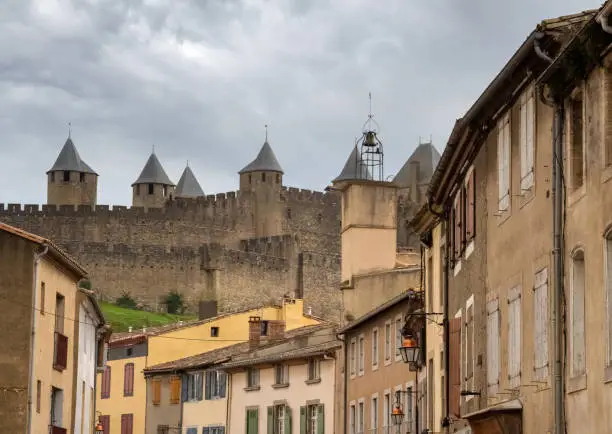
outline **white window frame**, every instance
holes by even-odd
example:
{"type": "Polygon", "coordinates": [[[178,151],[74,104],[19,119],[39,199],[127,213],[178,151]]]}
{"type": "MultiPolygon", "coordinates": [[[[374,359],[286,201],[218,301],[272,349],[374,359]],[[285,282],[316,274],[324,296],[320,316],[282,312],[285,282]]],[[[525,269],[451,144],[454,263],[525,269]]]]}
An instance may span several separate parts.
{"type": "Polygon", "coordinates": [[[522,193],[529,191],[535,183],[534,172],[536,133],[536,119],[537,105],[533,86],[529,86],[521,96],[519,100],[519,110],[520,116],[519,133],[521,178],[520,183],[522,193]]]}
{"type": "Polygon", "coordinates": [[[586,270],[586,255],[583,249],[575,249],[571,256],[570,279],[570,296],[571,294],[570,305],[571,309],[570,316],[570,347],[571,351],[570,368],[571,377],[577,377],[586,374],[586,319],[585,315],[586,311],[586,285],[587,281],[586,278],[588,274],[586,270]],[[583,359],[581,367],[576,366],[576,355],[575,351],[576,343],[576,320],[575,316],[577,309],[581,309],[582,319],[582,338],[580,343],[583,353],[583,359]],[[583,284],[581,298],[581,305],[576,306],[576,299],[575,287],[576,271],[575,260],[576,256],[582,254],[582,260],[584,267],[582,279],[583,279],[583,284]]]}
{"type": "Polygon", "coordinates": [[[395,340],[394,338],[395,346],[395,362],[402,361],[401,354],[399,349],[402,345],[402,336],[401,332],[402,328],[402,315],[397,315],[394,322],[395,326],[395,340]]]}
{"type": "Polygon", "coordinates": [[[507,351],[508,377],[510,388],[514,389],[519,387],[521,383],[521,371],[522,319],[522,307],[521,286],[515,286],[508,291],[508,320],[507,351]]]}
{"type": "MultiPolygon", "coordinates": [[[[463,257],[467,260],[470,257],[474,250],[474,243],[475,237],[474,235],[470,241],[466,245],[463,257]]],[[[473,164],[468,169],[465,176],[463,184],[467,193],[467,189],[470,177],[474,169],[473,164]]],[[[474,207],[473,212],[473,217],[474,221],[472,222],[473,226],[472,230],[475,231],[476,229],[476,207],[474,207]]],[[[464,205],[466,208],[469,207],[470,198],[466,197],[464,205]]],[[[476,183],[474,178],[474,194],[476,194],[476,183]]],[[[467,220],[468,216],[466,211],[466,221],[462,222],[465,226],[467,224],[467,220]]],[[[474,206],[476,203],[475,198],[474,200],[474,206]]],[[[467,229],[466,231],[466,237],[467,235],[467,229]]]]}
{"type": "Polygon", "coordinates": [[[365,400],[364,398],[360,398],[357,403],[357,433],[362,434],[364,434],[365,430],[365,400]]]}
{"type": "MultiPolygon", "coordinates": [[[[475,321],[474,320],[475,313],[474,306],[474,296],[473,294],[466,300],[465,316],[466,320],[465,325],[465,332],[462,331],[462,339],[465,343],[461,345],[462,349],[462,359],[464,362],[465,370],[465,374],[462,372],[461,376],[462,380],[462,384],[464,384],[465,390],[473,390],[474,378],[475,374],[474,367],[474,348],[475,342],[474,331],[475,333],[474,325],[475,321]],[[467,328],[471,327],[471,354],[468,354],[468,337],[467,328]],[[466,379],[468,362],[470,363],[472,368],[472,378],[466,379]],[[471,324],[467,325],[468,312],[471,306],[472,310],[472,315],[471,324]]],[[[464,397],[464,402],[470,402],[473,398],[472,394],[464,397]]]]}
{"type": "Polygon", "coordinates": [[[390,427],[392,424],[390,414],[393,405],[391,393],[391,389],[385,389],[383,393],[383,423],[382,425],[384,433],[386,427],[390,427]]]}
{"type": "Polygon", "coordinates": [[[357,342],[355,337],[353,337],[350,341],[350,348],[349,353],[350,361],[349,359],[350,371],[350,377],[352,378],[356,377],[357,369],[357,360],[356,362],[357,354],[357,342]]]}
{"type": "Polygon", "coordinates": [[[358,373],[359,377],[364,375],[365,367],[365,335],[361,333],[358,337],[358,343],[357,347],[358,355],[358,373]]]}
{"type": "Polygon", "coordinates": [[[392,332],[391,321],[389,320],[385,322],[384,337],[385,344],[384,351],[385,351],[384,356],[384,364],[387,365],[391,363],[392,359],[391,345],[392,337],[392,332]],[[388,337],[388,341],[387,338],[387,329],[389,330],[388,337]]]}
{"type": "Polygon", "coordinates": [[[349,433],[352,434],[356,434],[357,420],[357,414],[356,401],[351,401],[349,404],[349,433]]]}
{"type": "Polygon", "coordinates": [[[497,151],[498,185],[498,210],[503,212],[510,210],[511,196],[511,127],[510,110],[501,117],[498,123],[497,151]]]}
{"type": "Polygon", "coordinates": [[[379,397],[378,393],[376,393],[371,395],[370,406],[370,431],[372,432],[378,429],[379,415],[379,405],[380,407],[379,397]]]}
{"type": "Polygon", "coordinates": [[[486,372],[488,396],[492,397],[498,393],[500,380],[500,320],[499,299],[495,299],[487,302],[487,361],[486,372]]]}
{"type": "Polygon", "coordinates": [[[371,332],[372,360],[372,370],[378,369],[379,361],[379,342],[380,338],[379,333],[379,327],[374,327],[371,332]]]}
{"type": "Polygon", "coordinates": [[[536,273],[534,279],[534,294],[533,298],[534,306],[534,375],[536,380],[544,380],[548,378],[549,355],[548,348],[548,324],[549,320],[548,291],[548,268],[543,268],[536,273]]]}

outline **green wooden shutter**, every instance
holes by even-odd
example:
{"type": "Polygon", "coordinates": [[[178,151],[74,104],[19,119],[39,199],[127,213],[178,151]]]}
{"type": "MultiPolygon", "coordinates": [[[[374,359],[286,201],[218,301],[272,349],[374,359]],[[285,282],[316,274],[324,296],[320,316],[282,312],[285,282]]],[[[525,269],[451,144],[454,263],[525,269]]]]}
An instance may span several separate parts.
{"type": "Polygon", "coordinates": [[[270,407],[267,407],[267,434],[274,434],[274,409],[272,406],[268,406],[270,407]]]}
{"type": "Polygon", "coordinates": [[[318,407],[317,422],[317,434],[324,434],[325,421],[324,412],[324,404],[320,404],[318,407]]]}
{"type": "Polygon", "coordinates": [[[306,422],[307,424],[306,417],[306,407],[302,406],[300,408],[300,434],[306,434],[306,422]]]}
{"type": "Polygon", "coordinates": [[[254,409],[253,411],[252,409],[253,416],[252,418],[253,430],[251,434],[258,434],[259,426],[259,419],[258,417],[259,413],[259,409],[254,409]]]}
{"type": "Polygon", "coordinates": [[[291,420],[291,411],[290,407],[286,406],[285,407],[285,433],[283,434],[290,434],[292,433],[291,420]]]}
{"type": "Polygon", "coordinates": [[[249,410],[247,409],[245,413],[245,434],[251,434],[250,428],[251,426],[251,410],[249,410]]]}

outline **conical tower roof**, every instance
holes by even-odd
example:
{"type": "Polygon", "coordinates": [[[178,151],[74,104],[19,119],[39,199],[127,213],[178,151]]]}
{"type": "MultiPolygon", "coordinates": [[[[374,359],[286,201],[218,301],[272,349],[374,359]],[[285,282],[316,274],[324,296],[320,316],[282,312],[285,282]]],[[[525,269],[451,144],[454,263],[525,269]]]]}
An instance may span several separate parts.
{"type": "Polygon", "coordinates": [[[66,141],[57,158],[51,169],[48,170],[47,173],[58,171],[73,171],[87,173],[97,174],[93,169],[82,160],[70,136],[69,136],[66,141]]]}
{"type": "Polygon", "coordinates": [[[356,145],[355,145],[345,164],[343,169],[339,175],[331,182],[337,182],[350,180],[363,179],[373,179],[367,167],[360,163],[360,158],[358,149],[356,145]]]}
{"type": "Polygon", "coordinates": [[[175,197],[201,197],[205,195],[199,183],[190,167],[186,166],[179,180],[175,190],[175,197]]]}
{"type": "Polygon", "coordinates": [[[242,169],[239,173],[240,174],[257,171],[272,171],[277,172],[284,173],[272,149],[267,140],[266,140],[263,145],[259,153],[255,159],[249,164],[242,169]]]}
{"type": "Polygon", "coordinates": [[[152,152],[143,169],[139,177],[132,185],[133,186],[137,184],[158,184],[174,186],[174,185],[167,175],[161,164],[156,156],[154,152],[152,152]]]}
{"type": "Polygon", "coordinates": [[[421,143],[411,155],[396,175],[393,180],[400,188],[406,187],[410,187],[411,171],[417,169],[412,163],[418,163],[418,172],[416,178],[419,185],[428,184],[440,159],[440,154],[430,141],[429,143],[421,143]]]}

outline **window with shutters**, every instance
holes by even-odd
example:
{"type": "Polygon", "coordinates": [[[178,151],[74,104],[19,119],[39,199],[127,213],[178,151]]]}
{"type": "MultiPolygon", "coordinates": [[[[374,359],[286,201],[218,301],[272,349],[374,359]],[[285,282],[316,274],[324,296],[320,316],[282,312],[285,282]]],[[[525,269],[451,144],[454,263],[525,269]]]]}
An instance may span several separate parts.
{"type": "Polygon", "coordinates": [[[391,422],[390,415],[391,409],[390,392],[389,394],[388,392],[384,394],[383,407],[383,431],[386,432],[386,428],[391,426],[391,422]]]}
{"type": "Polygon", "coordinates": [[[275,378],[275,385],[288,385],[289,383],[289,366],[285,364],[277,364],[274,366],[275,378]]]}
{"type": "Polygon", "coordinates": [[[101,434],[110,434],[110,415],[103,415],[99,416],[99,421],[102,425],[103,430],[101,434]]]}
{"type": "Polygon", "coordinates": [[[133,434],[133,414],[122,414],[121,417],[121,434],[133,434]]]}
{"type": "MultiPolygon", "coordinates": [[[[605,267],[604,271],[606,302],[606,314],[607,322],[606,326],[607,330],[607,344],[606,367],[612,366],[612,230],[610,230],[605,234],[604,247],[604,257],[605,267]]],[[[608,75],[605,79],[611,80],[608,75]]]]}
{"type": "Polygon", "coordinates": [[[357,369],[356,352],[357,351],[356,346],[356,339],[352,337],[350,344],[350,372],[351,376],[355,376],[356,374],[357,369]]]}
{"type": "Polygon", "coordinates": [[[385,361],[390,361],[391,359],[391,324],[392,323],[388,322],[385,325],[385,361]]]}
{"type": "Polygon", "coordinates": [[[397,316],[395,320],[395,360],[398,361],[402,361],[401,357],[400,348],[403,344],[402,327],[402,320],[401,316],[397,316]]]}
{"type": "Polygon", "coordinates": [[[127,397],[133,396],[134,376],[134,363],[128,363],[124,365],[124,396],[127,397]]]}
{"type": "Polygon", "coordinates": [[[226,372],[214,370],[206,371],[206,381],[205,400],[212,400],[224,398],[226,397],[226,393],[227,377],[226,372]]]}
{"type": "Polygon", "coordinates": [[[351,404],[349,410],[349,420],[350,434],[356,434],[356,408],[354,404],[351,404]]]}
{"type": "Polygon", "coordinates": [[[179,404],[181,395],[181,390],[182,384],[181,377],[177,376],[173,376],[170,380],[170,393],[169,404],[179,404]]]}
{"type": "Polygon", "coordinates": [[[357,434],[363,434],[364,432],[365,407],[362,399],[358,404],[357,409],[357,434]]]}
{"type": "Polygon", "coordinates": [[[510,158],[511,142],[510,119],[510,112],[507,112],[501,119],[498,124],[497,152],[498,174],[498,209],[501,211],[507,211],[510,206],[510,158]]]}
{"type": "Polygon", "coordinates": [[[522,193],[528,191],[534,185],[534,166],[535,144],[535,117],[536,109],[534,92],[534,88],[530,86],[521,96],[519,102],[519,111],[520,115],[519,132],[521,180],[520,184],[522,193]]]}
{"type": "Polygon", "coordinates": [[[258,434],[259,428],[259,410],[256,408],[249,408],[246,412],[246,434],[258,434]]]}
{"type": "Polygon", "coordinates": [[[569,109],[568,113],[569,117],[569,141],[570,184],[572,189],[576,189],[582,187],[584,183],[585,149],[584,142],[584,96],[581,88],[578,88],[569,100],[569,109]]]}
{"type": "Polygon", "coordinates": [[[572,256],[571,279],[571,375],[574,377],[584,374],[586,369],[585,339],[585,259],[583,250],[577,250],[572,256]]]}
{"type": "MultiPolygon", "coordinates": [[[[464,185],[463,205],[464,211],[463,215],[465,231],[464,232],[466,249],[468,249],[470,241],[472,241],[475,237],[476,214],[475,205],[476,196],[475,187],[475,169],[470,168],[466,177],[464,185]]],[[[470,252],[466,251],[466,258],[470,252]]]]}
{"type": "MultiPolygon", "coordinates": [[[[182,389],[183,399],[185,402],[194,401],[199,401],[203,398],[202,394],[203,384],[203,372],[197,372],[195,373],[191,373],[184,375],[185,384],[183,384],[182,389]]],[[[209,390],[207,387],[207,393],[209,390]]]]}
{"type": "Polygon", "coordinates": [[[301,423],[303,428],[301,426],[301,434],[318,434],[323,432],[320,429],[320,421],[319,421],[321,410],[320,412],[320,407],[323,407],[318,404],[312,404],[305,407],[302,407],[301,412],[303,411],[305,413],[303,415],[304,419],[301,423]]]}
{"type": "MultiPolygon", "coordinates": [[[[203,428],[202,433],[203,434],[225,434],[225,427],[223,426],[208,426],[203,428]]],[[[194,429],[196,430],[194,434],[197,434],[197,428],[194,429]]]]}
{"type": "Polygon", "coordinates": [[[151,380],[152,390],[152,404],[155,405],[159,405],[161,401],[161,379],[157,378],[155,378],[151,380]]]}
{"type": "Polygon", "coordinates": [[[371,335],[372,355],[372,365],[373,369],[378,367],[379,353],[379,335],[378,328],[374,328],[372,331],[371,335]]]}
{"type": "Polygon", "coordinates": [[[246,371],[247,384],[247,388],[252,389],[259,388],[260,384],[259,379],[259,368],[249,367],[246,371]]]}
{"type": "Polygon", "coordinates": [[[378,427],[378,396],[374,396],[371,400],[371,416],[370,431],[372,434],[376,434],[376,431],[378,427]]]}
{"type": "Polygon", "coordinates": [[[450,386],[449,412],[456,417],[460,417],[460,410],[461,396],[460,394],[462,381],[461,380],[461,368],[462,318],[461,310],[460,309],[449,323],[449,347],[450,369],[450,374],[449,378],[450,386]]]}
{"type": "Polygon", "coordinates": [[[364,374],[365,360],[365,340],[364,335],[360,335],[358,339],[358,343],[359,359],[358,363],[359,373],[360,376],[364,374]]]}
{"type": "Polygon", "coordinates": [[[506,345],[508,361],[508,377],[510,388],[516,388],[520,386],[521,382],[521,329],[521,288],[518,286],[511,289],[508,294],[508,326],[507,345],[506,345]]]}
{"type": "Polygon", "coordinates": [[[452,254],[453,262],[453,266],[457,265],[460,261],[461,256],[463,252],[463,240],[464,242],[463,229],[464,226],[462,217],[463,213],[462,208],[462,189],[455,197],[452,212],[452,228],[453,250],[452,254]]]}
{"type": "MultiPolygon", "coordinates": [[[[474,305],[474,297],[472,294],[466,303],[466,307],[463,337],[463,372],[464,390],[474,390],[474,305]]],[[[464,401],[470,401],[473,397],[471,396],[466,396],[464,401]]]]}
{"type": "Polygon", "coordinates": [[[101,399],[106,399],[110,398],[111,382],[111,368],[110,366],[106,366],[102,374],[101,383],[101,399]]]}
{"type": "MultiPolygon", "coordinates": [[[[186,430],[186,434],[198,434],[198,430],[197,427],[188,427],[186,430]]],[[[203,429],[203,432],[209,433],[208,428],[209,427],[207,427],[203,429]]]]}
{"type": "Polygon", "coordinates": [[[497,394],[499,388],[500,366],[500,348],[499,344],[500,338],[500,322],[499,301],[497,300],[492,300],[487,303],[487,384],[489,397],[497,394]]]}
{"type": "Polygon", "coordinates": [[[269,409],[269,414],[271,409],[273,413],[268,415],[272,417],[272,424],[269,424],[269,434],[290,434],[291,427],[290,418],[290,412],[288,407],[283,404],[279,404],[269,409]]]}
{"type": "Polygon", "coordinates": [[[548,309],[548,288],[547,267],[535,274],[534,293],[534,372],[536,380],[545,380],[548,376],[548,367],[549,363],[548,348],[548,324],[549,320],[548,309]]]}
{"type": "Polygon", "coordinates": [[[310,358],[308,361],[308,375],[307,380],[312,381],[320,380],[320,359],[314,358],[310,358]]]}
{"type": "Polygon", "coordinates": [[[426,268],[425,273],[427,277],[427,285],[426,294],[428,310],[430,312],[434,312],[434,296],[433,298],[434,293],[433,288],[434,282],[433,275],[434,277],[433,262],[433,255],[429,255],[426,268]]]}

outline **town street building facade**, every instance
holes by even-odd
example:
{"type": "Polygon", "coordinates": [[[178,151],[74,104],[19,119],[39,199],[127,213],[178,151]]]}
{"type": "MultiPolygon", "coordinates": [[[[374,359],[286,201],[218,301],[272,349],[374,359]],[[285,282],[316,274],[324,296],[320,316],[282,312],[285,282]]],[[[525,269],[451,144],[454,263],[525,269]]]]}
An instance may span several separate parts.
{"type": "Polygon", "coordinates": [[[6,308],[1,318],[6,337],[0,349],[3,359],[0,380],[0,412],[4,432],[15,432],[64,434],[70,432],[92,432],[94,428],[93,397],[95,393],[94,373],[103,359],[98,357],[105,336],[104,319],[93,297],[88,293],[84,300],[77,284],[88,275],[74,260],[49,240],[7,225],[0,223],[0,293],[6,308]],[[89,322],[77,325],[75,320],[82,311],[83,302],[88,308],[89,322]]]}

